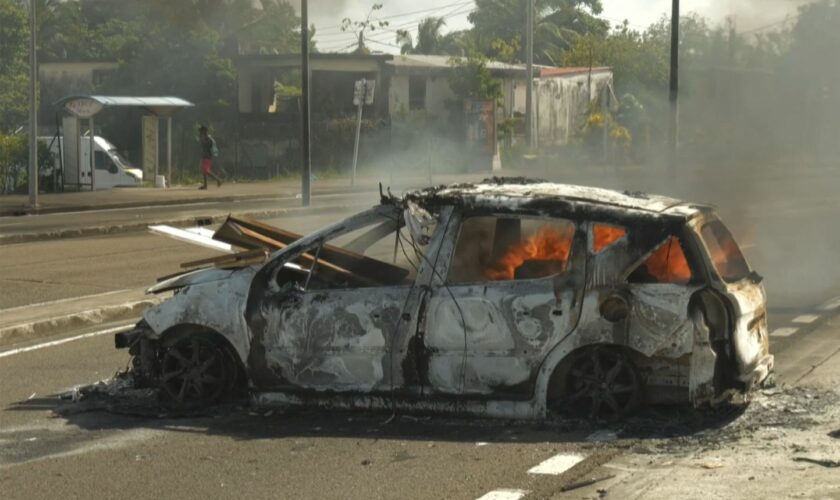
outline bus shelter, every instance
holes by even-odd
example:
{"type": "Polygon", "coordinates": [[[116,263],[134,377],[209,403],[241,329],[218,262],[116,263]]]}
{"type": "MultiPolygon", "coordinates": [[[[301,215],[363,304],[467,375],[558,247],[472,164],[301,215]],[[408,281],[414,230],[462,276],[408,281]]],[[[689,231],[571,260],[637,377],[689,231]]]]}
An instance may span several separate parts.
{"type": "Polygon", "coordinates": [[[172,167],[172,115],[183,108],[195,106],[191,103],[178,97],[146,97],[81,95],[64,97],[56,102],[55,106],[61,106],[70,114],[62,119],[63,136],[62,149],[60,156],[63,169],[64,186],[76,186],[80,191],[83,186],[94,190],[96,186],[94,156],[95,116],[105,108],[118,107],[129,107],[140,108],[146,112],[141,121],[144,177],[150,173],[155,181],[159,173],[159,130],[161,121],[166,120],[166,145],[167,179],[171,181],[172,167]],[[89,158],[82,158],[81,137],[81,120],[87,120],[91,138],[89,150],[89,158]],[[81,167],[84,161],[90,161],[89,180],[83,178],[81,167]]]}

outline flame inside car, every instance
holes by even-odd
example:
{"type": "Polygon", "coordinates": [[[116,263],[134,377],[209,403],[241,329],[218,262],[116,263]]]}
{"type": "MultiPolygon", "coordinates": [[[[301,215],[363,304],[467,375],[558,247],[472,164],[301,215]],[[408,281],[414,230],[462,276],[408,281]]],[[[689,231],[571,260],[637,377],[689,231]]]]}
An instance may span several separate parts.
{"type": "Polygon", "coordinates": [[[647,272],[654,277],[656,281],[664,283],[675,283],[680,284],[689,282],[692,276],[690,268],[684,252],[678,238],[672,236],[652,254],[647,260],[645,264],[647,272]]]}
{"type": "Polygon", "coordinates": [[[570,225],[559,227],[547,224],[540,227],[535,233],[519,242],[510,246],[504,254],[493,264],[484,270],[484,276],[493,281],[510,280],[520,277],[523,272],[536,275],[530,277],[536,277],[553,274],[564,270],[570,254],[574,233],[574,226],[570,225]],[[541,271],[529,271],[528,266],[539,267],[541,271]]]}
{"type": "Polygon", "coordinates": [[[620,227],[602,224],[595,224],[593,230],[593,250],[595,253],[599,253],[610,246],[626,235],[626,230],[620,227]]]}

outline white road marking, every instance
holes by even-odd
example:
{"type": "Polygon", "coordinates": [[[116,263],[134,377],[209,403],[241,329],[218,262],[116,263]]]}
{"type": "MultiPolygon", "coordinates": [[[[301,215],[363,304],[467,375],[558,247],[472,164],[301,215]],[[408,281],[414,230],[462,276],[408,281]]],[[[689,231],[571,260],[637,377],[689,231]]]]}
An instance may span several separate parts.
{"type": "Polygon", "coordinates": [[[802,324],[809,324],[815,322],[820,317],[817,315],[800,315],[792,320],[793,323],[802,324]]]}
{"type": "Polygon", "coordinates": [[[798,331],[798,328],[779,328],[775,330],[769,335],[772,337],[787,337],[792,335],[798,331]]]}
{"type": "Polygon", "coordinates": [[[488,492],[476,500],[519,500],[529,492],[525,490],[515,489],[499,489],[488,492]]]}
{"type": "Polygon", "coordinates": [[[823,311],[828,311],[840,308],[840,297],[835,297],[822,305],[817,308],[823,311]]]}
{"type": "Polygon", "coordinates": [[[583,456],[575,454],[558,454],[544,461],[538,465],[528,470],[528,473],[533,474],[543,474],[558,475],[570,469],[577,464],[584,460],[583,456]]]}
{"type": "Polygon", "coordinates": [[[55,346],[78,340],[117,332],[128,329],[134,325],[134,323],[130,323],[118,327],[114,327],[98,331],[57,340],[31,346],[0,352],[0,358],[55,346]]]}
{"type": "Polygon", "coordinates": [[[0,314],[34,307],[50,305],[82,300],[122,293],[131,291],[133,289],[121,289],[123,290],[118,290],[89,295],[43,302],[23,305],[0,310],[0,314]]]}

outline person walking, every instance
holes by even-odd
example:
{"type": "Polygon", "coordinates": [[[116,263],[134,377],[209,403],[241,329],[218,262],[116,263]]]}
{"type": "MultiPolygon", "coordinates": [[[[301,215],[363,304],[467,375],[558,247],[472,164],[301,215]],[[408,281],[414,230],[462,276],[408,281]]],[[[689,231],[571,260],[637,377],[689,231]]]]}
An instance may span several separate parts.
{"type": "Polygon", "coordinates": [[[202,125],[199,129],[199,140],[202,152],[201,169],[203,176],[203,185],[198,188],[201,190],[207,190],[207,177],[210,176],[216,181],[218,187],[222,186],[223,180],[212,172],[213,159],[219,156],[219,151],[215,141],[209,134],[206,126],[202,125]]]}

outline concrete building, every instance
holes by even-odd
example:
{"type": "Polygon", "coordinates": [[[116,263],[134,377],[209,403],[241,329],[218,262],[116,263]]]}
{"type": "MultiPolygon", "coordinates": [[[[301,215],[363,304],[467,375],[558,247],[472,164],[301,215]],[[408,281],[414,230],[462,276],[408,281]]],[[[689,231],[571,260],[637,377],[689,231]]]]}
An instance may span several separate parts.
{"type": "MultiPolygon", "coordinates": [[[[451,106],[456,96],[448,84],[453,62],[451,56],[429,55],[346,54],[319,54],[312,54],[312,111],[314,119],[354,114],[355,108],[352,102],[354,81],[364,78],[376,81],[375,103],[365,110],[365,116],[383,118],[391,122],[413,112],[423,112],[434,121],[449,122],[451,106]]],[[[535,66],[534,83],[534,112],[540,143],[546,145],[560,145],[568,143],[575,129],[582,126],[588,106],[599,99],[612,85],[612,71],[608,68],[562,68],[535,66]]],[[[274,81],[281,81],[299,68],[299,54],[242,56],[237,60],[239,104],[239,110],[245,121],[263,122],[271,112],[289,115],[290,120],[297,120],[297,105],[278,106],[274,94],[274,81]]],[[[498,109],[499,119],[524,117],[527,77],[524,65],[508,64],[490,60],[486,65],[492,75],[501,81],[503,92],[502,104],[498,109]]]]}

